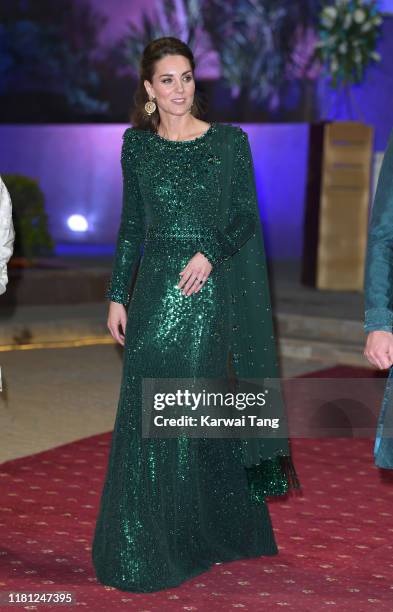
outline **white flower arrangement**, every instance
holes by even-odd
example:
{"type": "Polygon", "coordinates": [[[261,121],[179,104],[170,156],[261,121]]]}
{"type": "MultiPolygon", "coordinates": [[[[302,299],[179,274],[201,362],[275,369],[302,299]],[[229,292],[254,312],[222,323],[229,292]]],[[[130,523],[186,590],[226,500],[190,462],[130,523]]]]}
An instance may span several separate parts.
{"type": "Polygon", "coordinates": [[[360,82],[363,78],[365,69],[371,60],[377,62],[381,60],[381,56],[376,50],[377,39],[380,33],[382,21],[382,15],[379,11],[375,0],[336,0],[333,4],[325,7],[321,10],[319,29],[319,40],[316,44],[316,51],[319,58],[328,68],[331,78],[333,87],[343,84],[360,82]]]}

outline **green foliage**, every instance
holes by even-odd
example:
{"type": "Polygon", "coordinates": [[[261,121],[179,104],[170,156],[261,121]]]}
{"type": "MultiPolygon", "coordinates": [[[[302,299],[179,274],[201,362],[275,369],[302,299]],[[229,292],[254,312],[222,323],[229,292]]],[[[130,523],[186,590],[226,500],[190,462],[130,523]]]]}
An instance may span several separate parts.
{"type": "Polygon", "coordinates": [[[132,22],[128,22],[128,30],[112,50],[112,56],[117,58],[117,66],[130,69],[136,77],[139,73],[139,65],[145,46],[154,39],[166,36],[173,36],[179,38],[188,44],[193,50],[197,62],[198,58],[197,30],[201,36],[203,25],[203,0],[183,0],[181,12],[179,8],[179,3],[174,0],[161,0],[148,15],[144,13],[138,26],[132,22]]]}
{"type": "Polygon", "coordinates": [[[2,174],[2,178],[10,194],[12,205],[13,224],[15,229],[14,256],[23,257],[30,259],[36,256],[52,255],[54,248],[54,243],[50,235],[48,228],[48,218],[44,206],[44,195],[36,181],[26,176],[9,174],[2,174]]]}
{"type": "Polygon", "coordinates": [[[313,37],[322,0],[181,0],[160,0],[143,15],[138,25],[130,21],[125,35],[106,49],[100,48],[99,39],[107,19],[98,13],[87,0],[3,0],[0,12],[0,94],[7,99],[26,99],[30,111],[39,115],[43,103],[48,113],[72,111],[78,114],[106,114],[109,109],[107,89],[116,90],[116,85],[123,87],[130,72],[135,77],[139,76],[140,60],[145,46],[154,39],[164,36],[175,36],[187,43],[193,51],[198,66],[219,64],[221,82],[239,102],[239,108],[267,104],[274,110],[285,97],[289,81],[302,81],[301,69],[309,80],[315,78],[312,63],[314,51],[313,37]]]}
{"type": "Polygon", "coordinates": [[[304,31],[313,24],[319,9],[319,3],[311,0],[239,0],[229,3],[225,0],[214,0],[206,3],[204,14],[207,27],[221,63],[223,77],[235,96],[245,92],[247,98],[255,102],[268,102],[272,108],[277,107],[288,76],[288,69],[291,65],[299,31],[304,31]]]}
{"type": "Polygon", "coordinates": [[[382,16],[378,9],[375,1],[357,0],[336,0],[335,4],[324,7],[321,13],[319,28],[320,39],[317,44],[317,52],[321,60],[325,65],[331,78],[331,83],[334,88],[363,81],[365,69],[371,61],[380,61],[381,57],[376,50],[377,41],[381,30],[382,16]]]}
{"type": "Polygon", "coordinates": [[[21,2],[3,0],[0,15],[0,94],[44,91],[62,97],[70,108],[79,113],[105,113],[108,109],[108,103],[99,100],[100,79],[97,61],[94,56],[99,47],[99,34],[107,20],[95,11],[86,0],[39,0],[25,0],[21,2]]]}
{"type": "Polygon", "coordinates": [[[269,102],[275,107],[288,78],[288,68],[293,59],[293,53],[299,38],[299,30],[305,29],[316,22],[319,10],[319,0],[235,0],[187,0],[183,1],[184,13],[180,14],[176,0],[164,0],[154,12],[148,16],[144,15],[140,27],[130,23],[128,31],[117,47],[118,57],[122,57],[122,66],[132,67],[133,74],[138,75],[140,59],[145,45],[153,39],[163,36],[176,36],[185,41],[193,50],[197,64],[202,58],[207,62],[211,61],[213,51],[220,64],[222,81],[231,92],[232,97],[244,97],[255,102],[269,102]]]}

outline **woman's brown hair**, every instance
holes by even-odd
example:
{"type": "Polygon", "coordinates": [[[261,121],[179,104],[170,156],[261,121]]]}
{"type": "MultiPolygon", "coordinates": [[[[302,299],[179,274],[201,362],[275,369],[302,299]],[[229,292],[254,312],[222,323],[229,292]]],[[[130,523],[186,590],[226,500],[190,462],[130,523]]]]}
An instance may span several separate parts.
{"type": "MultiPolygon", "coordinates": [[[[149,116],[144,108],[145,103],[150,99],[143,82],[147,80],[151,83],[156,66],[156,62],[167,55],[181,55],[185,57],[189,60],[193,74],[195,69],[195,63],[193,53],[187,44],[175,37],[162,37],[152,40],[144,49],[140,63],[139,79],[137,88],[134,95],[134,106],[131,113],[130,118],[133,127],[144,130],[148,130],[157,133],[160,120],[158,108],[149,116]]],[[[201,103],[196,91],[195,92],[191,112],[193,116],[200,117],[202,113],[201,103]]]]}

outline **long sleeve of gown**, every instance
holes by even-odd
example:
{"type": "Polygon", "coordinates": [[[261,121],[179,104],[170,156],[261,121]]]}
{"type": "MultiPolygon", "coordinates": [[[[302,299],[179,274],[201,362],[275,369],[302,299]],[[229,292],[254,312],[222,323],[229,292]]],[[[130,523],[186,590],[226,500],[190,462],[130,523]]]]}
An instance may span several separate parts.
{"type": "Polygon", "coordinates": [[[257,204],[257,196],[252,155],[247,133],[237,127],[233,164],[229,221],[227,225],[221,229],[215,226],[213,239],[202,245],[200,250],[209,260],[213,267],[230,257],[255,233],[260,218],[256,216],[257,204]]]}
{"type": "Polygon", "coordinates": [[[393,295],[393,131],[392,129],[381,168],[374,200],[369,222],[364,281],[364,304],[365,314],[364,329],[366,333],[376,330],[392,331],[393,317],[392,301],[393,295]]]}
{"type": "Polygon", "coordinates": [[[115,252],[111,278],[105,296],[110,300],[127,306],[130,299],[129,287],[133,272],[139,260],[145,233],[145,220],[143,202],[139,188],[138,179],[134,166],[136,151],[131,127],[127,129],[123,135],[123,142],[121,154],[121,161],[123,181],[122,211],[115,252]]]}

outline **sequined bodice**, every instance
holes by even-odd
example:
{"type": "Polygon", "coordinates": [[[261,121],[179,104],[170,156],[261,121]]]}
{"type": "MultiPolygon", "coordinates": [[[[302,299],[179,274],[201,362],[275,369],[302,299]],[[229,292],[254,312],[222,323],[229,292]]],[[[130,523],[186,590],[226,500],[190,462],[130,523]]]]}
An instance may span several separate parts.
{"type": "Polygon", "coordinates": [[[113,301],[127,304],[130,298],[128,287],[133,268],[137,263],[141,250],[145,259],[157,252],[172,256],[165,264],[178,268],[199,251],[203,253],[213,266],[213,276],[221,262],[230,258],[253,233],[259,222],[255,201],[255,190],[252,172],[252,159],[247,135],[241,128],[212,122],[204,134],[192,140],[178,141],[169,140],[155,133],[141,129],[127,128],[124,133],[121,160],[123,172],[123,206],[111,282],[106,295],[113,301]],[[226,176],[223,170],[223,149],[226,130],[233,130],[233,165],[237,171],[231,176],[226,176]],[[223,188],[230,193],[224,215],[222,204],[223,188]]]}
{"type": "Polygon", "coordinates": [[[133,136],[134,143],[132,163],[137,173],[141,196],[144,202],[147,226],[168,228],[174,233],[195,228],[201,228],[218,223],[217,206],[220,193],[219,186],[219,172],[220,160],[213,150],[211,144],[216,132],[216,124],[213,123],[204,134],[191,141],[172,141],[153,133],[136,130],[133,136]]]}

